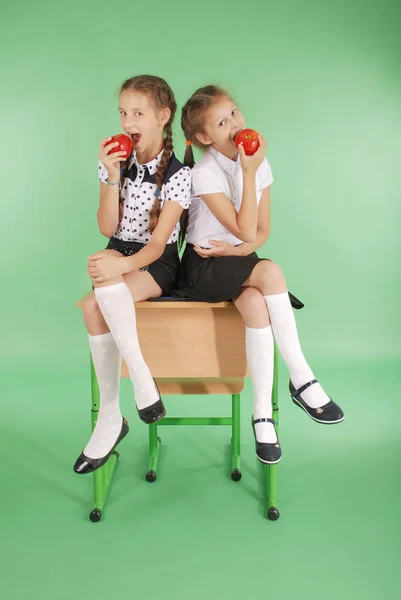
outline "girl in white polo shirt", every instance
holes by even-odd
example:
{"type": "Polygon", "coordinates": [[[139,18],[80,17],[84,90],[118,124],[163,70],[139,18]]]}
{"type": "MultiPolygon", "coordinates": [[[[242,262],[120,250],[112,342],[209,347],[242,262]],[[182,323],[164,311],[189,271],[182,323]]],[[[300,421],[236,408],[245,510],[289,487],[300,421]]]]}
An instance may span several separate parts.
{"type": "Polygon", "coordinates": [[[96,426],[88,443],[74,465],[74,470],[80,474],[92,472],[104,464],[116,446],[128,432],[128,424],[120,413],[119,396],[121,354],[126,361],[135,392],[135,399],[140,419],[149,424],[165,416],[165,409],[156,385],[142,355],[137,334],[134,302],[169,294],[176,281],[179,264],[177,245],[180,229],[179,220],[183,210],[190,204],[191,170],[179,162],[173,153],[172,124],[176,109],[176,103],[172,90],[162,78],[145,75],[131,78],[124,82],[120,90],[119,109],[122,129],[133,141],[133,154],[129,156],[122,152],[109,153],[119,145],[108,138],[101,143],[99,161],[100,203],[97,215],[100,233],[110,238],[106,249],[89,257],[88,271],[95,289],[85,301],[83,312],[92,357],[100,390],[100,404],[96,426]]]}
{"type": "Polygon", "coordinates": [[[270,186],[273,181],[272,171],[265,157],[266,144],[263,136],[259,135],[260,147],[253,156],[246,156],[243,147],[236,148],[233,137],[245,127],[244,119],[232,98],[221,88],[211,85],[196,91],[182,108],[182,127],[188,144],[184,163],[192,168],[192,199],[188,214],[187,245],[182,259],[177,290],[174,294],[209,302],[218,302],[232,299],[243,317],[246,327],[246,352],[254,390],[254,410],[252,422],[255,436],[257,457],[264,463],[273,464],[281,459],[281,449],[272,417],[271,395],[273,379],[273,362],[274,338],[290,373],[290,392],[294,402],[318,423],[340,423],[344,417],[342,409],[330,399],[316,380],[304,357],[300,346],[291,301],[295,308],[302,308],[302,304],[288,293],[284,277],[279,266],[268,259],[259,258],[255,251],[268,240],[270,225],[270,186]],[[204,151],[204,155],[194,167],[192,144],[204,151]]]}

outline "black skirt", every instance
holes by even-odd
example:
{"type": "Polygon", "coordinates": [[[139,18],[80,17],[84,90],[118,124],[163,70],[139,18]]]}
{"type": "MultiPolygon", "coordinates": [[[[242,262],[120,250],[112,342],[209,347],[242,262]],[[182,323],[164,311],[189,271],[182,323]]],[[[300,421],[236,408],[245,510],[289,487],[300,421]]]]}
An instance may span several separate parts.
{"type": "MultiPolygon", "coordinates": [[[[196,253],[192,244],[187,244],[181,262],[177,286],[171,293],[172,297],[184,298],[213,303],[231,300],[240,293],[241,289],[255,267],[260,261],[271,259],[259,258],[255,252],[247,256],[228,256],[203,258],[196,253]]],[[[289,293],[290,298],[293,308],[299,309],[304,306],[302,302],[289,293]]]]}
{"type": "MultiPolygon", "coordinates": [[[[162,290],[162,296],[169,296],[176,283],[179,267],[179,256],[176,242],[166,245],[163,255],[158,259],[149,265],[141,268],[141,272],[147,270],[162,290]]],[[[142,243],[126,241],[111,237],[106,248],[116,250],[125,256],[129,256],[137,253],[146,245],[142,243]]]]}

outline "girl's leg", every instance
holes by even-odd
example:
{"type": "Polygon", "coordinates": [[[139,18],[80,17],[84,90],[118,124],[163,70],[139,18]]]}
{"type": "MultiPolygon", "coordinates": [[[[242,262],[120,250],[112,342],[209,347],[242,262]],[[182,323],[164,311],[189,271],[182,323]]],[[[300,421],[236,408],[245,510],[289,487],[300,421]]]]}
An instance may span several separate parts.
{"type": "Polygon", "coordinates": [[[148,418],[147,411],[153,414],[152,406],[156,404],[155,410],[163,409],[158,391],[149,369],[145,362],[140,349],[136,325],[136,314],[134,302],[139,300],[161,296],[161,289],[152,277],[147,271],[135,271],[124,276],[106,282],[102,284],[95,284],[94,292],[99,309],[127,365],[134,388],[136,404],[141,416],[146,420],[155,420],[165,415],[154,415],[148,418]],[[146,415],[140,411],[146,410],[146,415]]]}
{"type": "Polygon", "coordinates": [[[121,432],[123,420],[120,410],[119,396],[121,359],[119,351],[110,332],[97,335],[88,334],[90,350],[99,387],[100,399],[96,423],[90,439],[83,451],[84,456],[93,459],[99,459],[110,452],[121,432]]]}
{"type": "MultiPolygon", "coordinates": [[[[94,291],[85,300],[83,308],[83,315],[85,326],[87,330],[91,354],[98,382],[100,395],[100,402],[98,416],[95,428],[89,441],[83,452],[86,457],[97,459],[106,455],[113,446],[120,433],[122,424],[122,416],[120,411],[119,398],[121,358],[121,353],[107,324],[100,309],[94,291]]],[[[135,287],[132,283],[133,277],[129,277],[131,296],[133,302],[145,300],[157,293],[154,287],[154,279],[150,283],[147,277],[143,278],[142,275],[149,275],[144,272],[138,272],[139,277],[135,277],[135,287]]]]}
{"type": "MultiPolygon", "coordinates": [[[[248,365],[252,380],[254,405],[253,412],[253,419],[272,418],[272,395],[274,360],[274,342],[267,308],[263,296],[260,291],[253,287],[244,288],[234,300],[235,305],[240,313],[246,326],[246,352],[248,365]]],[[[266,421],[255,423],[254,427],[256,440],[263,444],[274,444],[278,443],[276,432],[273,424],[266,421]]]]}
{"type": "MultiPolygon", "coordinates": [[[[286,282],[280,267],[276,264],[266,260],[258,263],[244,285],[258,288],[264,297],[269,313],[274,336],[281,354],[289,370],[292,384],[297,389],[314,380],[313,372],[307,363],[300,346],[293,310],[288,296],[286,282]]],[[[303,391],[301,397],[308,407],[315,409],[321,408],[330,402],[330,399],[319,384],[315,383],[303,391]]],[[[338,416],[343,411],[339,410],[338,416]]]]}

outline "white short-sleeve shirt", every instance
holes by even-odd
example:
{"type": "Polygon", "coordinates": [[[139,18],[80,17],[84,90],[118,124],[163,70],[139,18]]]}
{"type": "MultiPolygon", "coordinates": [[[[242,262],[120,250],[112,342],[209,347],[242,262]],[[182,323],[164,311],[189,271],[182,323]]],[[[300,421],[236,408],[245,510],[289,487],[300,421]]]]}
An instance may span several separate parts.
{"type": "MultiPolygon", "coordinates": [[[[154,203],[157,188],[154,177],[162,156],[163,150],[155,159],[145,164],[138,163],[134,152],[124,176],[124,181],[120,196],[124,199],[124,210],[122,220],[113,237],[126,241],[132,241],[146,244],[150,241],[151,234],[149,227],[149,215],[154,203]]],[[[165,201],[176,201],[185,209],[189,207],[191,199],[191,170],[180,163],[173,153],[170,161],[165,179],[160,192],[161,207],[163,208],[165,201]]],[[[99,180],[105,182],[108,176],[107,170],[99,160],[99,180]]],[[[173,243],[177,241],[180,229],[179,223],[177,223],[167,243],[173,243]]]]}
{"type": "MultiPolygon", "coordinates": [[[[233,245],[244,243],[227,230],[216,218],[199,196],[204,194],[223,193],[229,198],[238,212],[242,201],[243,183],[242,171],[239,155],[237,161],[233,161],[220,153],[212,147],[207,152],[195,165],[192,170],[192,198],[190,206],[186,240],[190,243],[195,243],[204,248],[212,247],[208,240],[212,239],[220,241],[225,241],[233,245]]],[[[257,202],[259,203],[263,189],[269,186],[273,181],[272,171],[266,157],[256,173],[256,182],[257,202]]]]}

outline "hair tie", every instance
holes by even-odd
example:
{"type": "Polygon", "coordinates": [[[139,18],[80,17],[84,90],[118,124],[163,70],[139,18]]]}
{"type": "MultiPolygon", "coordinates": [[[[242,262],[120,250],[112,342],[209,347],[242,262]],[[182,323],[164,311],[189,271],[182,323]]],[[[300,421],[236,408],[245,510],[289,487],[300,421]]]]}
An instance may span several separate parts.
{"type": "Polygon", "coordinates": [[[193,143],[189,140],[186,140],[186,145],[189,146],[193,143]]]}

